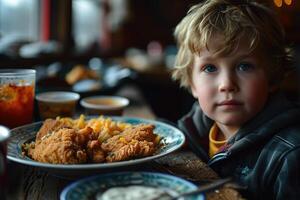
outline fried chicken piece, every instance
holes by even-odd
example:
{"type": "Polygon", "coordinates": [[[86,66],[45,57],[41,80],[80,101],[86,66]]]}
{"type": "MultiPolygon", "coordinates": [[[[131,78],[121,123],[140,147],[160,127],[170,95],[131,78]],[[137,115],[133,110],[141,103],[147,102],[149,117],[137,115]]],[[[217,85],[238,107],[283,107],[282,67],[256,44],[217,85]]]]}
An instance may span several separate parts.
{"type": "Polygon", "coordinates": [[[106,159],[108,162],[112,162],[131,159],[131,158],[148,156],[153,154],[155,151],[155,144],[156,134],[153,133],[154,125],[148,124],[149,125],[142,124],[136,126],[132,128],[126,129],[122,134],[114,136],[110,138],[105,142],[101,144],[102,149],[108,153],[106,159]]]}
{"type": "Polygon", "coordinates": [[[97,134],[94,133],[94,129],[89,126],[86,126],[82,129],[77,129],[80,127],[74,127],[73,124],[65,120],[57,120],[49,119],[44,122],[37,135],[35,143],[31,144],[26,147],[27,155],[36,161],[57,164],[74,164],[91,162],[95,163],[106,162],[112,162],[132,159],[133,158],[149,156],[154,154],[158,144],[157,139],[157,135],[153,133],[155,126],[151,124],[142,124],[127,128],[120,134],[114,136],[110,135],[111,137],[102,143],[97,134]]]}
{"type": "Polygon", "coordinates": [[[154,141],[157,135],[156,134],[155,135],[153,131],[155,127],[153,124],[141,124],[136,126],[131,129],[129,129],[125,130],[122,134],[124,138],[128,141],[133,140],[133,139],[135,140],[144,141],[142,140],[150,141],[154,141]]]}
{"type": "Polygon", "coordinates": [[[39,131],[38,132],[36,136],[36,141],[41,140],[41,138],[50,134],[54,131],[58,130],[62,128],[66,128],[69,127],[68,125],[59,120],[51,119],[46,119],[43,124],[39,131]]]}
{"type": "Polygon", "coordinates": [[[93,129],[92,128],[87,126],[87,127],[84,128],[77,131],[77,134],[75,138],[76,142],[82,146],[86,146],[88,142],[92,139],[93,136],[92,135],[93,129]]]}
{"type": "Polygon", "coordinates": [[[92,140],[88,142],[87,147],[87,152],[89,160],[94,163],[100,163],[105,161],[105,156],[106,156],[104,151],[102,150],[101,145],[98,140],[92,140]]]}
{"type": "Polygon", "coordinates": [[[126,145],[132,141],[132,140],[145,141],[153,142],[155,140],[156,136],[157,135],[153,133],[155,126],[151,124],[141,124],[135,126],[131,128],[126,129],[122,134],[114,136],[105,141],[101,146],[104,151],[109,151],[107,152],[115,151],[126,145]]]}
{"type": "Polygon", "coordinates": [[[132,142],[128,144],[123,146],[119,149],[110,153],[109,154],[106,158],[107,162],[113,162],[125,160],[130,160],[128,159],[139,157],[143,157],[151,155],[155,152],[155,146],[153,142],[143,141],[132,140],[132,142]]]}
{"type": "Polygon", "coordinates": [[[37,161],[42,162],[57,164],[70,164],[87,163],[87,154],[85,148],[89,140],[89,136],[92,130],[89,126],[85,128],[78,131],[74,129],[66,128],[62,128],[54,132],[46,137],[42,137],[40,140],[36,140],[34,148],[28,150],[28,155],[33,159],[37,161]]]}

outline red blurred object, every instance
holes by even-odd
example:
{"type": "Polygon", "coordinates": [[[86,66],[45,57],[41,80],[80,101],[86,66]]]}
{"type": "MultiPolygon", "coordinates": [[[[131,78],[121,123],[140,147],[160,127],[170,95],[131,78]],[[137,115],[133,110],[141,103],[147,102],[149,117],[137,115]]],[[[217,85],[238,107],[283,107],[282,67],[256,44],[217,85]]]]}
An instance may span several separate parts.
{"type": "Polygon", "coordinates": [[[20,86],[11,84],[7,84],[0,87],[0,89],[4,95],[0,97],[0,124],[6,126],[10,128],[14,128],[21,125],[27,124],[32,122],[33,113],[34,95],[34,86],[30,85],[20,86]]]}
{"type": "Polygon", "coordinates": [[[41,31],[40,29],[41,35],[41,41],[46,42],[50,39],[50,5],[51,7],[50,2],[52,0],[42,0],[42,4],[41,11],[42,9],[41,16],[41,31]]]}

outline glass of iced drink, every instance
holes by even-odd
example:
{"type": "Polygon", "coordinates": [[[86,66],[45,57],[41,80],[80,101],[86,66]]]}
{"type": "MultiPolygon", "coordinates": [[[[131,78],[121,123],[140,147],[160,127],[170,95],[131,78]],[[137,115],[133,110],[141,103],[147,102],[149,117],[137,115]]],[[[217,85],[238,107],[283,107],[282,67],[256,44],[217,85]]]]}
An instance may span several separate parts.
{"type": "Polygon", "coordinates": [[[3,125],[12,128],[26,124],[31,123],[33,118],[34,101],[35,87],[36,71],[32,69],[0,69],[0,125],[3,125]]]}

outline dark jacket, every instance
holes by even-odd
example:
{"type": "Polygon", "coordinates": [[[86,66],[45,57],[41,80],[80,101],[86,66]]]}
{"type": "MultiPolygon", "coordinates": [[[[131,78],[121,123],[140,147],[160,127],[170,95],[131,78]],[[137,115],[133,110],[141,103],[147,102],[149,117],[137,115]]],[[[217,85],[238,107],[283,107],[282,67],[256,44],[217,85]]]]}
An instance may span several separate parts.
{"type": "Polygon", "coordinates": [[[300,199],[300,107],[290,102],[281,94],[276,94],[271,97],[262,111],[254,118],[245,124],[240,129],[227,143],[224,149],[218,153],[210,160],[208,156],[208,133],[214,121],[205,116],[197,104],[194,105],[191,111],[178,122],[178,127],[185,132],[189,145],[194,152],[203,160],[208,162],[209,166],[215,170],[221,177],[226,177],[230,176],[234,177],[236,181],[243,185],[247,186],[246,198],[253,199],[270,199],[285,200],[300,199]]]}

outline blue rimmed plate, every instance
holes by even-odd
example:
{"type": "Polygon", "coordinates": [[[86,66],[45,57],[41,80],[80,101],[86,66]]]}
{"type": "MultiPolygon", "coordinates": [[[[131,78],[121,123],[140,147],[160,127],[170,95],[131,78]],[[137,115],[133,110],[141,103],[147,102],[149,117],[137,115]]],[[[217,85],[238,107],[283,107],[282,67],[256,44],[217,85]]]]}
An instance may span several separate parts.
{"type": "MultiPolygon", "coordinates": [[[[154,132],[161,136],[164,145],[160,148],[157,151],[154,155],[142,158],[125,161],[109,163],[83,164],[74,164],[70,165],[62,164],[53,164],[37,162],[22,154],[22,146],[25,142],[29,142],[34,140],[37,132],[40,128],[42,126],[42,122],[38,122],[31,124],[19,127],[11,130],[11,136],[8,143],[8,153],[7,158],[12,161],[20,163],[25,165],[42,168],[58,175],[74,176],[78,176],[88,174],[95,172],[100,172],[104,170],[109,170],[120,167],[124,167],[128,166],[135,165],[156,159],[164,156],[178,149],[183,145],[185,141],[185,137],[183,133],[178,129],[168,124],[158,121],[139,118],[121,117],[109,117],[116,121],[120,121],[132,124],[149,123],[154,124],[155,126],[154,132]]],[[[87,117],[88,120],[93,117],[87,117]]]]}
{"type": "MultiPolygon", "coordinates": [[[[152,188],[157,189],[156,193],[163,191],[167,192],[169,195],[169,197],[175,196],[179,194],[197,189],[196,185],[181,178],[170,175],[160,173],[148,172],[121,172],[117,173],[112,173],[89,177],[75,182],[66,187],[62,192],[60,196],[60,200],[82,200],[99,199],[103,198],[103,194],[107,193],[108,189],[115,188],[128,188],[131,194],[138,191],[133,191],[131,186],[140,186],[148,188],[152,188]]],[[[205,200],[204,195],[198,194],[185,199],[196,200],[205,200]]],[[[124,199],[126,194],[124,194],[122,199],[124,199]]],[[[116,195],[114,199],[117,199],[116,195]]]]}

